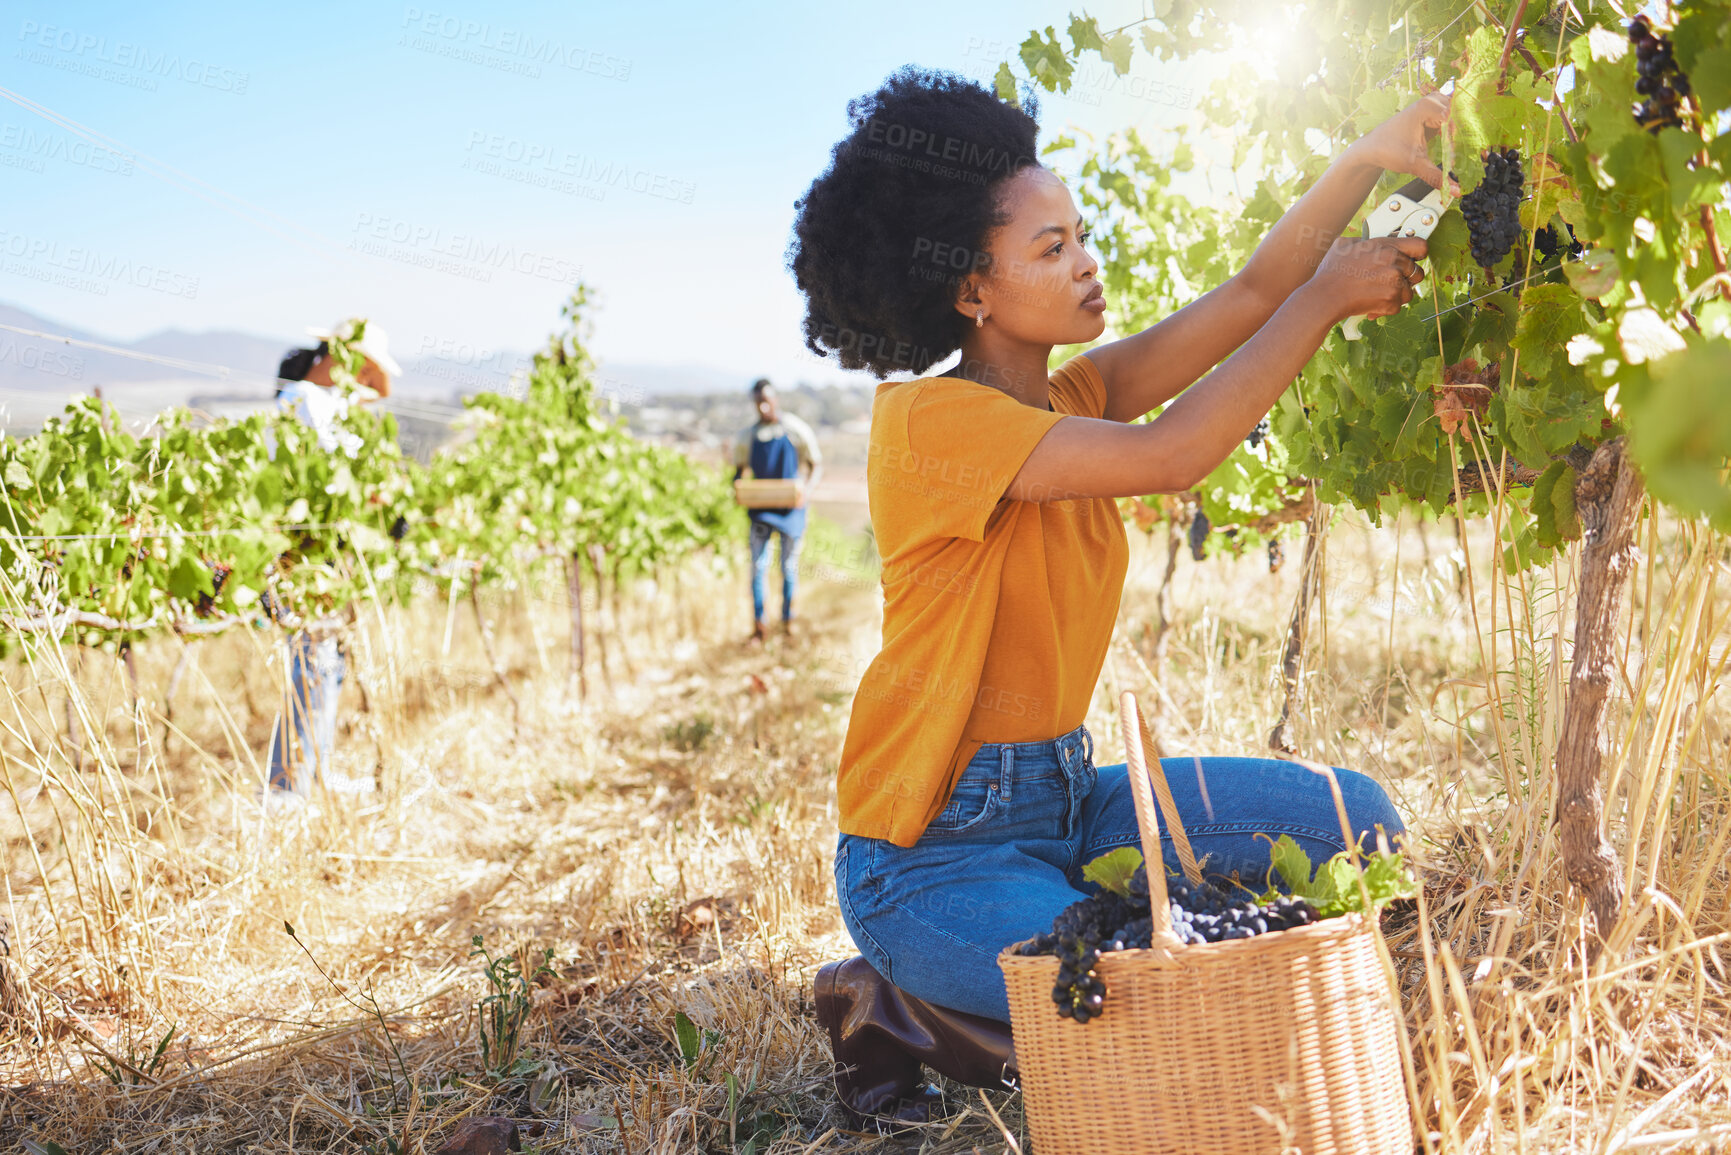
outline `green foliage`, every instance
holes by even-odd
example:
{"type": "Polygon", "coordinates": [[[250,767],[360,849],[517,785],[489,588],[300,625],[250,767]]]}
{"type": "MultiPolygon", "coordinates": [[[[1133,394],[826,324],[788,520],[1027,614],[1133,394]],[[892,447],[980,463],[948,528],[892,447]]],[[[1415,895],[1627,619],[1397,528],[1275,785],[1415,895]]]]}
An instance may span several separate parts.
{"type": "Polygon", "coordinates": [[[1684,350],[1631,374],[1620,394],[1630,432],[1629,446],[1651,489],[1684,514],[1707,515],[1720,531],[1731,530],[1731,495],[1721,463],[1731,455],[1731,406],[1724,402],[1731,379],[1731,306],[1717,302],[1703,313],[1703,327],[1718,334],[1711,337],[1686,336],[1684,350]]]}
{"type": "MultiPolygon", "coordinates": [[[[1271,844],[1271,866],[1293,895],[1309,901],[1324,919],[1344,914],[1374,912],[1393,899],[1416,897],[1417,885],[1400,852],[1374,851],[1367,856],[1361,869],[1351,854],[1343,851],[1317,866],[1313,874],[1308,854],[1289,836],[1283,835],[1271,844]]],[[[1278,897],[1279,891],[1273,887],[1258,900],[1266,902],[1278,897]]]]}
{"type": "Polygon", "coordinates": [[[1125,896],[1129,896],[1129,882],[1134,873],[1143,863],[1143,855],[1135,847],[1123,847],[1096,858],[1087,864],[1082,871],[1084,879],[1114,893],[1125,896]]]}
{"type": "Polygon", "coordinates": [[[129,1043],[126,1059],[122,1061],[109,1062],[99,1058],[92,1058],[92,1064],[118,1088],[140,1086],[154,1082],[166,1059],[167,1049],[175,1036],[178,1027],[172,1025],[150,1051],[142,1053],[135,1051],[129,1043]]]}
{"type": "Polygon", "coordinates": [[[694,1023],[684,1011],[677,1011],[675,1018],[676,1037],[684,1064],[689,1067],[696,1062],[700,1052],[700,1041],[698,1031],[694,1023]]]}
{"type": "Polygon", "coordinates": [[[694,753],[703,749],[716,732],[715,720],[707,713],[701,712],[688,719],[680,720],[663,728],[661,737],[680,753],[694,753]]]}
{"type": "Polygon", "coordinates": [[[674,1025],[676,1041],[680,1051],[682,1066],[698,1078],[702,1078],[717,1054],[717,1049],[725,1036],[720,1030],[708,1028],[699,1029],[685,1012],[676,1010],[674,1025]]]}
{"type": "Polygon", "coordinates": [[[744,1084],[729,1070],[724,1079],[728,1097],[727,1108],[730,1147],[738,1155],[757,1155],[766,1150],[778,1139],[793,1129],[794,1117],[791,1112],[787,1116],[754,1104],[751,1099],[757,1092],[756,1076],[744,1084]]]}
{"type": "Polygon", "coordinates": [[[1574,491],[1576,471],[1569,463],[1560,460],[1552,463],[1534,484],[1530,506],[1534,521],[1534,533],[1539,546],[1554,548],[1566,541],[1578,540],[1582,532],[1582,526],[1576,510],[1574,491]]]}
{"type": "Polygon", "coordinates": [[[580,286],[565,311],[572,325],[534,359],[523,397],[483,394],[466,400],[473,438],[455,452],[434,460],[419,537],[427,565],[451,562],[458,554],[483,565],[488,580],[516,567],[520,551],[587,557],[592,547],[603,549],[616,576],[650,572],[668,559],[743,533],[744,519],[721,473],[700,469],[678,452],[635,440],[611,417],[593,382],[593,365],[578,336],[588,295],[580,286]]]}
{"type": "Polygon", "coordinates": [[[77,397],[33,437],[0,441],[0,603],[35,616],[72,610],[115,619],[137,633],[201,619],[285,620],[326,615],[374,593],[386,601],[405,601],[428,572],[448,578],[477,565],[482,582],[511,581],[544,557],[602,551],[614,578],[643,572],[743,532],[743,519],[720,472],[701,468],[671,449],[638,442],[611,417],[593,382],[593,366],[578,336],[587,295],[580,286],[564,312],[570,323],[536,359],[524,398],[486,394],[468,401],[473,438],[423,468],[398,449],[394,419],[354,407],[340,425],[356,446],[353,455],[321,449],[314,431],[288,414],[258,414],[240,420],[204,422],[185,410],[166,410],[142,438],[127,431],[114,410],[92,397],[77,397]]]}
{"type": "Polygon", "coordinates": [[[522,1033],[532,1008],[532,983],[541,975],[551,975],[552,948],[546,948],[534,971],[526,975],[514,954],[494,956],[488,952],[479,933],[472,937],[471,959],[478,956],[482,959],[487,992],[477,1004],[477,1031],[484,1069],[488,1077],[499,1080],[532,1074],[538,1065],[522,1054],[522,1033]]]}
{"type": "MultiPolygon", "coordinates": [[[[1125,72],[1133,48],[1164,65],[1210,51],[1279,46],[1266,69],[1240,62],[1200,105],[1202,126],[1231,142],[1243,207],[1236,213],[1193,203],[1172,191],[1173,175],[1194,167],[1193,124],[1176,123],[1156,145],[1130,126],[1101,140],[1061,136],[1047,150],[1075,165],[1078,198],[1092,222],[1117,334],[1134,333],[1172,314],[1247,266],[1274,221],[1349,143],[1445,80],[1455,80],[1451,116],[1432,153],[1468,192],[1481,180],[1483,149],[1518,147],[1529,179],[1520,217],[1527,235],[1489,274],[1468,257],[1464,222],[1451,204],[1432,238],[1425,294],[1398,315],[1366,324],[1360,342],[1333,333],[1275,409],[1266,453],[1240,449],[1200,487],[1201,507],[1216,527],[1243,525],[1293,499],[1296,480],[1314,481],[1321,500],[1353,503],[1378,518],[1396,502],[1421,503],[1440,513],[1455,499],[1457,464],[1512,462],[1538,470],[1545,484],[1509,494],[1509,565],[1531,565],[1579,534],[1565,462],[1624,432],[1655,496],[1682,512],[1731,523],[1725,472],[1731,449],[1731,397],[1727,397],[1726,277],[1716,275],[1704,219],[1725,239],[1731,225],[1726,196],[1731,117],[1731,0],[1691,0],[1676,10],[1672,41],[1697,93],[1683,125],[1648,133],[1633,119],[1635,61],[1621,17],[1603,7],[1564,17],[1539,4],[1527,9],[1523,49],[1503,61],[1504,30],[1488,10],[1448,0],[1358,0],[1307,10],[1288,36],[1270,29],[1268,7],[1245,0],[1156,0],[1147,17],[1108,36],[1089,19],[1072,17],[1067,49],[1051,27],[1031,35],[998,74],[1000,92],[1025,81],[1063,92],[1080,58],[1091,53],[1125,72]],[[1435,412],[1444,369],[1469,357],[1502,373],[1484,412],[1446,433],[1435,412]],[[1545,227],[1588,247],[1582,259],[1540,255],[1532,238],[1545,227]]],[[[1409,178],[1386,173],[1377,196],[1409,178]]],[[[1485,498],[1471,498],[1461,513],[1485,508],[1485,498]]]]}

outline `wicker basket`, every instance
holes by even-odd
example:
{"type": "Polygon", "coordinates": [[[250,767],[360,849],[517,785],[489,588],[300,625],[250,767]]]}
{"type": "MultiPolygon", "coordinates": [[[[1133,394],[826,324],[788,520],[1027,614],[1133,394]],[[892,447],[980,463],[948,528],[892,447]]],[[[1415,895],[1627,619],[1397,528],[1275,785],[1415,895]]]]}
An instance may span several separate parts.
{"type": "Polygon", "coordinates": [[[799,499],[801,484],[799,479],[742,479],[734,481],[735,497],[739,504],[748,509],[792,509],[799,499]]]}
{"type": "MultiPolygon", "coordinates": [[[[1410,1155],[1414,1147],[1397,1015],[1371,923],[1355,914],[1250,939],[1184,946],[1171,933],[1163,870],[1148,872],[1155,923],[1154,948],[1103,954],[1097,969],[1107,989],[1105,1014],[1083,1025],[1056,1015],[1051,996],[1059,964],[1055,958],[1001,953],[1026,1113],[1036,1155],[1197,1155],[1274,1155],[1288,1151],[1312,1155],[1410,1155]]],[[[1188,874],[1198,875],[1158,763],[1144,763],[1140,717],[1132,694],[1121,698],[1126,749],[1145,859],[1159,864],[1159,827],[1148,782],[1154,776],[1188,874]]]]}

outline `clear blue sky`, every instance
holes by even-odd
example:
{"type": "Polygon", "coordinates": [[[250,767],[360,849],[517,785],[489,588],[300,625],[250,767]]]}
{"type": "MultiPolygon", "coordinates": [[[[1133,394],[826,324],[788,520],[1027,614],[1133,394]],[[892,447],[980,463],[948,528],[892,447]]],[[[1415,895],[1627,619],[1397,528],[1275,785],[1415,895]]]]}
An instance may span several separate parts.
{"type": "MultiPolygon", "coordinates": [[[[845,103],[909,61],[987,76],[1033,26],[1065,25],[1069,9],[1055,0],[873,0],[869,3],[610,3],[223,4],[82,4],[7,3],[0,85],[282,219],[267,226],[227,211],[98,151],[13,103],[0,103],[0,298],[67,324],[129,340],[161,328],[244,330],[285,339],[349,313],[371,314],[388,327],[400,356],[440,345],[532,349],[545,340],[576,271],[601,294],[594,346],[615,362],[709,364],[734,374],[823,381],[847,376],[806,356],[798,336],[800,302],[782,262],[795,200],[819,171],[845,124],[845,103]]],[[[1048,98],[1042,120],[1047,135],[1073,122],[1099,131],[1135,123],[1151,132],[1186,115],[1175,103],[1100,86],[1073,99],[1048,98]]],[[[1106,28],[1141,15],[1140,0],[1090,5],[1106,28]]],[[[1182,67],[1155,79],[1199,85],[1205,77],[1182,67]]]]}

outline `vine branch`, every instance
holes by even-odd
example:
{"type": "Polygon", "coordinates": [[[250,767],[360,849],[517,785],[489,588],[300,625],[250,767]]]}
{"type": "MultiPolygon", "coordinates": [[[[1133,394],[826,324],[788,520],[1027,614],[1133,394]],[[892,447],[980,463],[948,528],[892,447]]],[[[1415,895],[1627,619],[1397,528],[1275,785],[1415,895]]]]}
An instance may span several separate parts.
{"type": "Polygon", "coordinates": [[[1505,29],[1505,38],[1499,62],[1499,74],[1506,74],[1510,56],[1515,46],[1515,42],[1528,5],[1528,0],[1518,0],[1514,14],[1505,29]]]}
{"type": "Polygon", "coordinates": [[[1731,302],[1731,270],[1728,270],[1726,256],[1717,232],[1712,205],[1705,203],[1700,206],[1699,214],[1708,244],[1709,253],[1718,277],[1718,288],[1722,298],[1731,302]]]}

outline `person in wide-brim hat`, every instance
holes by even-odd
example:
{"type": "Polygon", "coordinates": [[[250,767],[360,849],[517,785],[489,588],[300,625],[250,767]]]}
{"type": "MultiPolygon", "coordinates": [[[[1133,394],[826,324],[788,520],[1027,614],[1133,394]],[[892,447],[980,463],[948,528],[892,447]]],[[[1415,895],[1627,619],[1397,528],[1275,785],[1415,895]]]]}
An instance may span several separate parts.
{"type": "MultiPolygon", "coordinates": [[[[362,441],[340,422],[354,404],[365,404],[389,395],[392,378],[401,374],[401,367],[390,354],[388,336],[383,327],[365,318],[351,318],[330,329],[308,328],[308,334],[321,340],[317,348],[292,351],[279,368],[277,404],[313,429],[324,452],[356,456],[362,441]],[[352,388],[337,375],[340,364],[331,346],[335,341],[361,356],[352,388]]],[[[303,629],[287,640],[291,690],[286,710],[273,727],[265,800],[267,807],[293,809],[303,804],[314,779],[322,779],[328,788],[349,792],[370,788],[370,783],[350,781],[330,772],[334,752],[337,706],[347,665],[335,636],[317,638],[303,629]]]]}

